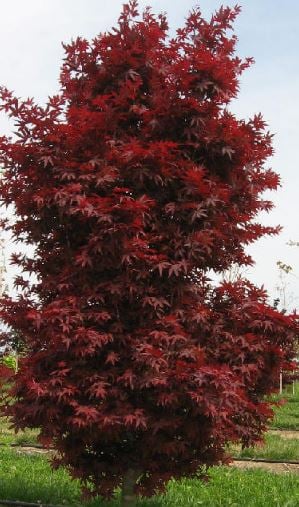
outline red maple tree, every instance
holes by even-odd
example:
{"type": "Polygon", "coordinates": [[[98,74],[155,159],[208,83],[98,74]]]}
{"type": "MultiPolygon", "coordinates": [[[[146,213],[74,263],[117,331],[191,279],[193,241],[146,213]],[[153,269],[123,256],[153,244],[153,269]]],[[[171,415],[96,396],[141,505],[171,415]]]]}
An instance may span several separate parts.
{"type": "Polygon", "coordinates": [[[214,286],[208,278],[210,269],[219,274],[231,266],[253,263],[243,249],[259,237],[279,231],[253,221],[261,210],[271,210],[271,203],[261,198],[263,191],[277,188],[280,178],[263,164],[272,151],[271,137],[260,114],[249,121],[239,120],[226,108],[237,94],[239,74],[252,63],[235,56],[236,38],[228,32],[240,8],[221,8],[208,22],[195,9],[173,39],[169,38],[165,15],[154,16],[149,8],[139,17],[135,0],[124,6],[117,28],[89,42],[80,38],[65,47],[66,54],[61,73],[61,91],[42,108],[30,100],[21,101],[5,88],[1,88],[1,108],[16,120],[18,139],[0,138],[0,161],[6,171],[1,183],[2,203],[15,205],[15,221],[4,225],[18,241],[35,245],[35,255],[14,255],[13,261],[24,273],[15,279],[19,297],[2,299],[1,318],[21,336],[27,352],[10,393],[14,401],[3,410],[11,416],[16,428],[39,427],[42,442],[51,442],[59,452],[59,460],[94,493],[109,497],[123,483],[124,506],[132,492],[150,495],[163,488],[169,478],[196,475],[203,464],[211,465],[225,461],[225,444],[230,441],[249,445],[260,439],[272,412],[263,396],[274,391],[280,369],[292,368],[296,330],[295,320],[268,306],[265,293],[244,280],[214,286]]]}

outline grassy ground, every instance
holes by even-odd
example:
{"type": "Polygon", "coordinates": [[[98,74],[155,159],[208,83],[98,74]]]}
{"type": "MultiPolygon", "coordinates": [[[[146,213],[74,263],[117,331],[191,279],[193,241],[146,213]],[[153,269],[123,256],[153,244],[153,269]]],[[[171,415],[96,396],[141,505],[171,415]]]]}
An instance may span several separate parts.
{"type": "Polygon", "coordinates": [[[4,447],[0,449],[0,499],[7,499],[51,503],[74,503],[78,498],[76,491],[80,487],[75,483],[71,483],[68,474],[62,470],[52,472],[46,458],[38,455],[30,455],[20,454],[15,450],[4,447]]]}
{"type": "Polygon", "coordinates": [[[284,390],[282,396],[278,395],[272,396],[272,401],[278,401],[285,398],[286,403],[279,407],[275,407],[275,417],[271,426],[274,428],[279,429],[295,430],[299,431],[299,382],[296,382],[295,387],[295,395],[292,391],[292,386],[288,386],[288,388],[284,390]]]}
{"type": "Polygon", "coordinates": [[[22,432],[21,431],[16,434],[12,428],[9,422],[6,418],[0,418],[0,444],[5,444],[10,445],[8,444],[28,445],[37,444],[37,438],[38,430],[33,430],[28,429],[22,432]]]}
{"type": "Polygon", "coordinates": [[[295,385],[295,393],[293,393],[293,386],[288,386],[284,391],[282,395],[277,395],[270,397],[274,401],[286,400],[284,404],[274,408],[275,416],[271,426],[272,429],[298,431],[298,438],[290,439],[282,438],[280,435],[266,434],[264,445],[259,445],[252,448],[241,450],[240,447],[232,446],[229,451],[236,457],[260,458],[273,460],[286,461],[299,461],[299,381],[295,385]]]}
{"type": "MultiPolygon", "coordinates": [[[[262,507],[266,505],[270,507],[294,507],[299,505],[299,475],[289,474],[277,475],[261,470],[240,470],[224,467],[216,467],[210,471],[210,480],[206,485],[197,480],[184,480],[180,482],[170,482],[165,495],[148,499],[140,499],[137,507],[191,507],[203,505],[209,507],[244,507],[262,507]]],[[[79,506],[83,506],[80,496],[80,486],[78,481],[72,481],[65,470],[51,471],[46,457],[41,455],[27,455],[15,449],[8,448],[4,445],[0,449],[0,499],[7,499],[79,506]]],[[[278,435],[268,434],[265,440],[265,445],[245,450],[235,447],[230,450],[237,457],[264,458],[285,461],[289,460],[293,461],[299,459],[299,439],[285,439],[278,435]]],[[[294,396],[290,388],[283,393],[283,398],[288,401],[285,405],[275,408],[275,418],[271,427],[276,429],[299,430],[299,383],[297,383],[294,396]]],[[[0,444],[8,444],[15,443],[20,445],[37,443],[37,432],[30,430],[16,434],[9,426],[9,422],[2,419],[0,426],[0,444]]],[[[97,499],[83,505],[91,507],[117,507],[120,501],[116,498],[113,502],[105,502],[97,499]]],[[[272,400],[278,400],[282,397],[276,395],[272,400]]]]}
{"type": "MultiPolygon", "coordinates": [[[[164,495],[148,499],[140,499],[137,507],[192,507],[202,505],[206,507],[226,507],[230,506],[241,507],[280,507],[284,506],[295,507],[299,505],[299,476],[291,474],[276,475],[260,470],[241,471],[233,468],[217,467],[210,471],[210,481],[204,484],[197,480],[184,480],[180,482],[170,482],[164,495]]],[[[38,456],[19,454],[9,448],[1,448],[0,453],[0,498],[28,501],[70,505],[82,506],[80,499],[80,490],[78,481],[71,481],[66,471],[62,470],[52,472],[44,456],[38,456]]],[[[115,507],[119,506],[118,498],[111,502],[103,502],[99,498],[83,505],[91,507],[115,507]]]]}
{"type": "Polygon", "coordinates": [[[299,461],[299,439],[289,439],[283,438],[278,435],[267,434],[265,438],[265,444],[242,450],[240,447],[235,446],[231,446],[230,451],[234,457],[251,458],[260,458],[272,460],[285,461],[299,461]]]}
{"type": "Polygon", "coordinates": [[[159,506],[163,507],[188,506],[193,507],[199,505],[207,507],[266,507],[281,507],[283,506],[294,507],[299,505],[298,476],[292,475],[279,475],[271,474],[261,470],[254,470],[240,471],[232,468],[232,469],[221,467],[211,470],[210,475],[211,479],[208,484],[202,484],[197,481],[185,480],[179,484],[174,482],[169,485],[166,495],[160,499],[153,499],[151,501],[140,503],[140,506],[159,506]]]}

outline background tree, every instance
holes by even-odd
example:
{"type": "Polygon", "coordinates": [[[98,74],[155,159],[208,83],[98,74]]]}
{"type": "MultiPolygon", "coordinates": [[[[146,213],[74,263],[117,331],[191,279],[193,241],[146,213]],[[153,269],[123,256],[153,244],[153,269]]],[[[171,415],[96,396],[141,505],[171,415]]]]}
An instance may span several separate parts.
{"type": "Polygon", "coordinates": [[[294,303],[294,296],[289,290],[289,281],[288,277],[291,273],[294,277],[294,275],[292,266],[283,262],[279,260],[276,264],[278,268],[278,282],[275,288],[279,297],[275,300],[277,308],[281,305],[281,311],[285,313],[290,307],[290,305],[294,303]]]}
{"type": "Polygon", "coordinates": [[[275,234],[278,230],[252,221],[261,210],[269,210],[272,204],[260,198],[263,191],[279,185],[278,175],[262,166],[272,152],[271,137],[260,114],[248,122],[236,119],[226,107],[237,94],[239,74],[252,62],[234,56],[236,38],[227,34],[240,8],[221,8],[208,22],[195,9],[173,39],[168,38],[166,17],[153,15],[148,8],[139,19],[135,0],[124,6],[117,28],[89,42],[79,38],[65,47],[66,54],[61,74],[61,91],[42,108],[31,100],[21,101],[5,88],[1,90],[2,109],[16,120],[18,140],[2,138],[0,162],[5,166],[5,178],[1,184],[2,202],[15,205],[16,217],[14,225],[4,224],[17,239],[36,246],[35,256],[15,255],[12,260],[26,273],[35,273],[36,281],[20,276],[16,281],[20,291],[17,299],[3,298],[1,317],[23,337],[27,351],[11,393],[15,401],[4,408],[17,428],[40,427],[42,442],[51,442],[59,452],[56,464],[66,464],[74,477],[79,477],[92,494],[112,495],[116,486],[123,484],[123,505],[134,504],[134,493],[149,495],[163,488],[168,478],[197,475],[202,466],[226,461],[224,447],[229,440],[249,446],[259,439],[272,413],[263,396],[273,390],[280,367],[290,368],[296,329],[294,320],[267,306],[265,293],[242,279],[214,288],[207,277],[210,269],[220,273],[232,266],[253,263],[243,248],[264,234],[275,234]]]}

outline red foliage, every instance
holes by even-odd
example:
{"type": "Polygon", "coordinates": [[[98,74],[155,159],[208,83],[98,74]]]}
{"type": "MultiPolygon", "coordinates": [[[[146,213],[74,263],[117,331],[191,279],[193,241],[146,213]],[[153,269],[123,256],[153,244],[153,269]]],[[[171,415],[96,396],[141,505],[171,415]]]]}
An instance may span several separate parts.
{"type": "Polygon", "coordinates": [[[233,264],[251,264],[243,248],[264,234],[275,234],[279,230],[253,222],[260,210],[269,210],[272,204],[261,199],[262,192],[280,184],[276,174],[262,166],[272,152],[270,136],[260,115],[247,122],[239,120],[225,108],[238,92],[238,76],[250,63],[234,56],[235,37],[227,34],[239,9],[222,9],[207,23],[196,9],[174,39],[167,39],[167,20],[146,10],[139,20],[135,0],[124,8],[117,28],[89,42],[80,38],[65,47],[66,55],[61,74],[61,92],[42,109],[31,100],[21,102],[6,89],[1,88],[1,108],[16,120],[18,140],[2,138],[0,160],[7,173],[1,184],[2,202],[15,205],[16,222],[4,225],[17,239],[36,246],[35,256],[14,256],[13,260],[24,272],[15,280],[21,291],[17,300],[3,299],[2,318],[23,338],[28,354],[21,366],[12,391],[15,402],[6,408],[17,428],[41,427],[41,440],[54,443],[73,475],[94,485],[94,491],[108,497],[121,482],[127,468],[140,470],[141,478],[135,490],[150,495],[170,478],[196,474],[201,464],[214,464],[225,460],[224,445],[229,441],[240,441],[245,445],[258,441],[272,412],[262,397],[273,391],[280,367],[292,368],[296,327],[294,320],[267,306],[265,293],[245,281],[213,287],[207,277],[209,269],[221,272],[233,264]],[[27,282],[26,272],[36,274],[36,282],[27,282]]]}

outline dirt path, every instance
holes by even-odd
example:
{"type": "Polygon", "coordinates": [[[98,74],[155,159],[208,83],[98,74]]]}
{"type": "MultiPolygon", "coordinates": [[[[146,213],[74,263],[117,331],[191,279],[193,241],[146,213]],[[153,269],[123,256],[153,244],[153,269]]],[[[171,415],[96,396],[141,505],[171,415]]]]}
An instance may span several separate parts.
{"type": "Polygon", "coordinates": [[[240,461],[236,460],[229,466],[232,466],[241,469],[252,469],[261,468],[270,472],[279,473],[294,473],[299,474],[299,465],[295,464],[281,463],[257,462],[253,461],[240,461]]]}
{"type": "Polygon", "coordinates": [[[42,448],[38,448],[33,446],[16,446],[12,447],[14,448],[17,454],[47,454],[51,452],[51,450],[46,449],[42,448]]]}
{"type": "MultiPolygon", "coordinates": [[[[260,462],[252,461],[254,460],[244,461],[234,460],[230,466],[235,467],[240,469],[244,469],[261,468],[270,472],[279,473],[294,473],[299,474],[299,464],[279,463],[273,463],[264,461],[260,462]]],[[[38,454],[48,454],[52,452],[45,449],[27,446],[22,447],[16,447],[15,449],[17,454],[25,454],[29,455],[38,454]]]]}
{"type": "MultiPolygon", "coordinates": [[[[285,463],[274,463],[265,461],[243,460],[235,460],[229,465],[241,469],[252,469],[261,468],[270,472],[277,473],[294,473],[299,474],[299,464],[285,463]]],[[[46,454],[52,451],[49,450],[32,446],[16,446],[15,449],[17,454],[46,454]]],[[[286,439],[299,439],[299,431],[285,430],[269,430],[270,434],[279,436],[286,439]]]]}
{"type": "Polygon", "coordinates": [[[280,436],[281,438],[290,439],[298,439],[299,441],[299,431],[289,430],[280,430],[272,429],[267,432],[268,434],[280,436]]]}

